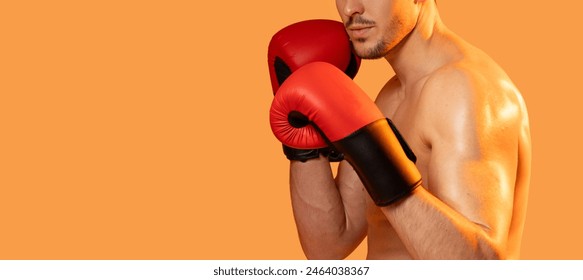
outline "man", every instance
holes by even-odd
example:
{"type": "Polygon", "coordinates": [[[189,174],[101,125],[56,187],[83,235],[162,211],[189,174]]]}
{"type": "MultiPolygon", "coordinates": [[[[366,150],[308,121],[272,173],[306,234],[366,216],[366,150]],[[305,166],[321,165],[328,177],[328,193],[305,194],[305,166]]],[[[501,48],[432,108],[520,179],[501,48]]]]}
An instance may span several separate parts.
{"type": "Polygon", "coordinates": [[[368,259],[518,259],[526,209],[530,172],[530,138],[527,111],[519,92],[505,73],[491,58],[453,33],[442,23],[434,0],[337,0],[336,5],[357,55],[366,59],[385,58],[397,74],[386,83],[375,102],[385,116],[391,119],[417,157],[416,166],[421,176],[421,186],[413,189],[405,196],[386,206],[375,204],[364,189],[361,179],[349,163],[343,160],[334,179],[328,159],[323,156],[305,161],[292,160],[290,170],[291,195],[294,214],[303,250],[309,259],[341,259],[349,255],[368,236],[368,259]]]}

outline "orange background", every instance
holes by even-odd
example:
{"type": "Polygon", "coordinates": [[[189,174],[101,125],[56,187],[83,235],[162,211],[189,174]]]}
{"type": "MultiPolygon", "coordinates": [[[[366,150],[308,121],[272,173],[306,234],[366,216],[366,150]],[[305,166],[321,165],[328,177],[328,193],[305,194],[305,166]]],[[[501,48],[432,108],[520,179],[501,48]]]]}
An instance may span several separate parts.
{"type": "MultiPolygon", "coordinates": [[[[267,45],[274,32],[293,22],[315,18],[338,19],[333,0],[257,1],[5,1],[0,6],[0,259],[303,259],[293,221],[287,183],[288,164],[268,126],[268,112],[272,96],[266,62],[267,45]]],[[[583,23],[578,0],[552,4],[542,1],[438,1],[443,21],[452,29],[487,52],[504,67],[522,91],[530,113],[534,156],[532,182],[522,253],[525,259],[583,259],[583,232],[579,216],[583,209],[583,190],[576,175],[580,173],[582,101],[580,69],[582,42],[576,39],[583,23]]],[[[384,60],[364,62],[356,82],[374,97],[392,71],[384,60]]],[[[365,258],[364,244],[350,258],[365,258]]]]}

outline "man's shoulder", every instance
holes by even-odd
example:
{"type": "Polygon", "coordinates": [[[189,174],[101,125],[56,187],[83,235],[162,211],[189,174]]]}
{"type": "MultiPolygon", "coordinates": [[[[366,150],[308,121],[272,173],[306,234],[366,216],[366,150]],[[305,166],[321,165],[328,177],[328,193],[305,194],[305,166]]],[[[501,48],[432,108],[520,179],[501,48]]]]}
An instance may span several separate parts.
{"type": "Polygon", "coordinates": [[[473,116],[479,119],[488,115],[492,120],[496,119],[509,121],[508,116],[515,120],[521,118],[521,111],[525,111],[521,94],[506,74],[497,64],[490,60],[476,60],[468,59],[446,65],[431,74],[426,81],[422,91],[424,108],[420,111],[424,111],[431,115],[438,114],[451,121],[457,119],[461,116],[473,116]],[[507,112],[517,112],[517,114],[507,114],[507,112]]]}
{"type": "Polygon", "coordinates": [[[515,87],[506,74],[497,64],[487,57],[485,58],[467,58],[446,64],[430,74],[424,83],[422,91],[424,96],[432,102],[441,101],[452,101],[456,100],[473,103],[483,101],[494,98],[500,98],[509,94],[509,92],[517,91],[515,87]]]}
{"type": "Polygon", "coordinates": [[[429,74],[424,84],[423,89],[425,91],[442,93],[447,92],[456,92],[473,90],[478,89],[487,84],[493,82],[485,75],[483,67],[480,67],[477,63],[463,60],[465,61],[458,61],[446,64],[429,74]]]}

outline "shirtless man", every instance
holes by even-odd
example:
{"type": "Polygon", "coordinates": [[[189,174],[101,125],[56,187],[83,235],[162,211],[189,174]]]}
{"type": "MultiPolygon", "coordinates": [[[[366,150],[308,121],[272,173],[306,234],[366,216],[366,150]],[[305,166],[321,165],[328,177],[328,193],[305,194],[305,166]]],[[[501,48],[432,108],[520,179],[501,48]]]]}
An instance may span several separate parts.
{"type": "Polygon", "coordinates": [[[434,0],[336,0],[336,5],[356,53],[364,59],[386,58],[396,74],[383,87],[375,102],[384,115],[392,120],[417,157],[416,166],[422,178],[421,185],[396,202],[382,207],[374,204],[351,165],[345,161],[340,162],[335,179],[327,157],[322,156],[304,162],[291,160],[290,181],[293,210],[302,247],[308,259],[341,259],[346,257],[368,236],[368,259],[515,259],[519,257],[529,185],[531,150],[528,116],[522,97],[505,72],[488,56],[453,33],[442,23],[434,0]]]}

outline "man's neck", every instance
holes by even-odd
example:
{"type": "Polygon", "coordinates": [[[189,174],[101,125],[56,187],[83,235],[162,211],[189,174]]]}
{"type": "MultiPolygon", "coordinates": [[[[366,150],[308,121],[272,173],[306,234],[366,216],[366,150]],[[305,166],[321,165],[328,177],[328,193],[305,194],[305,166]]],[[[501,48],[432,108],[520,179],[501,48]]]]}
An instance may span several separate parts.
{"type": "Polygon", "coordinates": [[[454,51],[444,47],[443,42],[448,39],[446,34],[448,31],[441,21],[434,3],[427,2],[421,8],[418,20],[414,29],[396,46],[384,57],[392,67],[400,81],[402,85],[412,84],[431,73],[446,63],[447,59],[454,51]]]}

